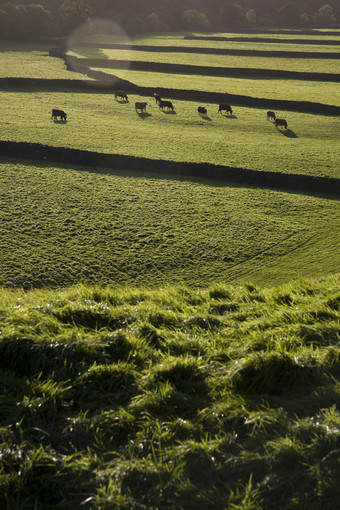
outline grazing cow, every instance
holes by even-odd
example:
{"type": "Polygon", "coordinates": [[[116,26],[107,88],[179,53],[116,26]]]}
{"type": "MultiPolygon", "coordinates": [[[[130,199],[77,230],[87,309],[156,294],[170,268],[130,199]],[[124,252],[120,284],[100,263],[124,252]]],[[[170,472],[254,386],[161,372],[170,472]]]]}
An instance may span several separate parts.
{"type": "Polygon", "coordinates": [[[275,112],[271,111],[267,111],[267,120],[271,120],[271,119],[275,121],[276,117],[276,116],[275,112]]]}
{"type": "Polygon", "coordinates": [[[147,102],[136,102],[135,105],[135,110],[138,111],[136,110],[146,111],[147,102]]]}
{"type": "Polygon", "coordinates": [[[206,115],[207,113],[207,108],[199,106],[198,107],[198,112],[199,114],[203,114],[206,115]]]}
{"type": "Polygon", "coordinates": [[[154,95],[156,103],[159,103],[161,101],[161,97],[160,94],[156,93],[154,93],[154,95]]]}
{"type": "Polygon", "coordinates": [[[128,97],[126,93],[122,91],[116,91],[115,94],[115,98],[116,100],[118,96],[119,97],[125,100],[126,101],[128,101],[128,97]]]}
{"type": "Polygon", "coordinates": [[[62,118],[60,119],[66,121],[67,117],[67,114],[62,110],[56,109],[52,109],[51,118],[52,118],[55,120],[57,120],[58,117],[62,118]]]}
{"type": "Polygon", "coordinates": [[[287,124],[287,121],[284,119],[280,119],[276,118],[275,121],[275,127],[277,127],[281,126],[285,127],[286,130],[288,126],[287,124]]]}
{"type": "Polygon", "coordinates": [[[231,106],[227,104],[220,104],[219,107],[218,113],[221,113],[223,111],[229,112],[231,115],[233,112],[231,106]]]}
{"type": "Polygon", "coordinates": [[[170,108],[173,112],[174,108],[174,107],[171,101],[170,101],[159,99],[158,104],[160,109],[161,107],[162,111],[164,107],[167,107],[168,111],[170,108]]]}

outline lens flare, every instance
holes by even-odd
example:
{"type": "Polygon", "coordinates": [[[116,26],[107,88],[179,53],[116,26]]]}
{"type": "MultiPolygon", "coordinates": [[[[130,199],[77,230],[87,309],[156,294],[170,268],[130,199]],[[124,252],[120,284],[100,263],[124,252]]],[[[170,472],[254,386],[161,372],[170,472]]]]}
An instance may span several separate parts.
{"type": "Polygon", "coordinates": [[[96,80],[108,82],[108,85],[113,85],[119,81],[117,78],[124,79],[127,71],[130,67],[131,53],[131,42],[129,36],[121,26],[115,22],[111,20],[99,18],[95,18],[86,21],[81,24],[69,35],[67,43],[68,67],[71,71],[79,72],[93,79],[93,85],[96,86],[96,80]]]}

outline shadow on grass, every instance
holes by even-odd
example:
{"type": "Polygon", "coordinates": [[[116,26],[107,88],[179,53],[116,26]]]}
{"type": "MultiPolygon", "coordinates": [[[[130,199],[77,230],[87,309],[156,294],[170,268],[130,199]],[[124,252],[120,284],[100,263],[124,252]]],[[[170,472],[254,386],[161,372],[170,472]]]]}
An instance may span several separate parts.
{"type": "Polygon", "coordinates": [[[53,119],[53,122],[56,124],[60,124],[65,125],[67,124],[67,120],[63,119],[53,119]]]}
{"type": "Polygon", "coordinates": [[[222,117],[226,119],[237,119],[238,117],[234,114],[221,114],[222,117]]]}
{"type": "Polygon", "coordinates": [[[163,113],[167,115],[172,114],[170,115],[175,115],[178,113],[174,110],[169,110],[163,111],[165,110],[159,110],[163,113]]]}
{"type": "Polygon", "coordinates": [[[129,104],[129,99],[125,100],[123,99],[119,99],[115,98],[115,101],[119,104],[129,104]]]}
{"type": "Polygon", "coordinates": [[[149,117],[153,115],[152,114],[147,112],[140,112],[136,111],[137,115],[141,118],[144,119],[149,117]]]}
{"type": "Polygon", "coordinates": [[[212,119],[212,118],[205,114],[199,114],[199,116],[202,120],[211,121],[212,119]]]}
{"type": "Polygon", "coordinates": [[[288,138],[296,138],[298,137],[296,133],[289,129],[284,129],[286,130],[280,129],[278,128],[277,130],[283,135],[287,137],[288,138]]]}

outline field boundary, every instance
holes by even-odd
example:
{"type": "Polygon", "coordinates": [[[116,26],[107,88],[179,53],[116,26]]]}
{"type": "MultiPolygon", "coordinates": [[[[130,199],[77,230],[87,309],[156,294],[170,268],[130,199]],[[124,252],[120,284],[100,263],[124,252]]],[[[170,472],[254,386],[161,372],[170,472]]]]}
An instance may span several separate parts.
{"type": "Polygon", "coordinates": [[[340,116],[340,106],[322,104],[305,101],[295,101],[260,98],[227,93],[211,92],[188,89],[176,89],[160,87],[144,87],[136,85],[126,80],[121,79],[114,75],[107,74],[99,71],[93,71],[89,69],[78,70],[77,68],[73,71],[83,72],[87,71],[87,76],[94,81],[87,79],[82,80],[25,78],[0,78],[0,90],[18,90],[26,92],[32,90],[90,92],[114,93],[117,89],[121,89],[131,94],[139,95],[145,97],[153,97],[155,92],[159,93],[162,97],[177,100],[194,101],[219,104],[228,102],[233,105],[277,110],[326,115],[340,116]]]}
{"type": "MultiPolygon", "coordinates": [[[[266,57],[273,58],[277,57],[284,58],[297,58],[320,59],[340,59],[340,52],[318,52],[296,51],[274,50],[250,50],[236,49],[214,48],[179,46],[161,46],[143,45],[116,43],[79,43],[79,46],[108,49],[124,49],[137,51],[154,52],[165,52],[210,54],[236,56],[241,56],[266,57]]],[[[57,56],[61,57],[60,50],[65,54],[70,49],[71,49],[77,46],[74,44],[67,48],[52,48],[50,51],[50,56],[57,56]]]]}
{"type": "Polygon", "coordinates": [[[340,74],[332,73],[322,73],[276,70],[271,69],[251,68],[224,67],[212,66],[204,66],[141,61],[110,59],[102,59],[80,58],[72,56],[66,56],[65,61],[67,66],[76,68],[82,66],[116,69],[126,69],[140,71],[144,71],[175,74],[185,74],[222,77],[248,77],[280,79],[291,79],[307,81],[319,81],[340,82],[340,74]]]}
{"type": "Polygon", "coordinates": [[[251,42],[270,43],[291,44],[314,45],[340,45],[340,40],[333,40],[317,39],[313,40],[309,39],[286,39],[266,37],[251,37],[237,36],[233,37],[215,36],[200,36],[188,35],[184,36],[184,40],[193,40],[222,41],[226,41],[233,42],[231,41],[242,42],[251,42]]]}
{"type": "Polygon", "coordinates": [[[123,170],[148,172],[165,174],[165,176],[174,175],[186,176],[194,178],[203,178],[214,179],[227,182],[278,189],[284,189],[305,192],[340,194],[340,179],[310,176],[299,174],[289,174],[278,172],[261,171],[227,166],[216,165],[209,163],[178,162],[167,160],[155,160],[146,158],[108,153],[101,153],[62,147],[54,147],[37,143],[6,141],[0,140],[0,156],[35,160],[53,163],[67,163],[73,165],[82,165],[87,167],[108,168],[118,168],[123,170]]]}

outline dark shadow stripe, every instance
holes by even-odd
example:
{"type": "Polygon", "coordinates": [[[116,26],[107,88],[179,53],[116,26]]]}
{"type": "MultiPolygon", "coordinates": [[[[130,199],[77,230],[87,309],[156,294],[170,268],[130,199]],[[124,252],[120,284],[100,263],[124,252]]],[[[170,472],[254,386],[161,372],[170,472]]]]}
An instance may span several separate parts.
{"type": "MultiPolygon", "coordinates": [[[[243,56],[277,58],[296,58],[319,59],[340,59],[340,52],[318,52],[296,51],[268,50],[254,50],[223,48],[210,48],[198,47],[176,46],[157,46],[113,43],[114,44],[96,43],[87,43],[79,42],[79,47],[88,47],[108,49],[130,49],[134,51],[156,52],[157,53],[163,52],[178,53],[189,53],[243,56]]],[[[72,47],[76,47],[74,44],[72,47]]]]}
{"type": "Polygon", "coordinates": [[[226,182],[263,187],[292,190],[303,192],[310,192],[340,194],[340,179],[319,177],[297,174],[288,174],[280,172],[258,171],[247,169],[203,163],[178,162],[166,160],[154,160],[146,158],[114,154],[107,154],[61,147],[53,147],[36,143],[0,141],[0,156],[38,160],[46,162],[67,163],[73,165],[90,166],[102,168],[117,168],[130,171],[163,173],[167,176],[172,175],[189,176],[195,178],[215,179],[226,182]]]}
{"type": "Polygon", "coordinates": [[[229,77],[258,78],[287,79],[292,79],[306,81],[319,81],[340,82],[340,74],[332,73],[326,73],[306,72],[250,68],[221,67],[215,66],[203,66],[154,62],[111,59],[101,59],[81,58],[66,56],[65,59],[68,67],[77,70],[77,66],[81,66],[116,69],[124,69],[162,73],[179,74],[186,74],[204,76],[229,77]]]}
{"type": "Polygon", "coordinates": [[[304,101],[293,101],[261,98],[225,93],[155,87],[142,87],[121,79],[116,76],[88,70],[87,76],[97,77],[101,79],[94,81],[88,80],[46,79],[20,78],[0,78],[0,90],[6,90],[24,92],[33,91],[65,91],[103,93],[114,93],[117,88],[124,90],[128,93],[153,98],[155,92],[158,92],[163,98],[212,103],[227,103],[238,106],[244,106],[256,108],[263,108],[316,114],[338,116],[340,115],[340,106],[329,105],[304,101]]]}

